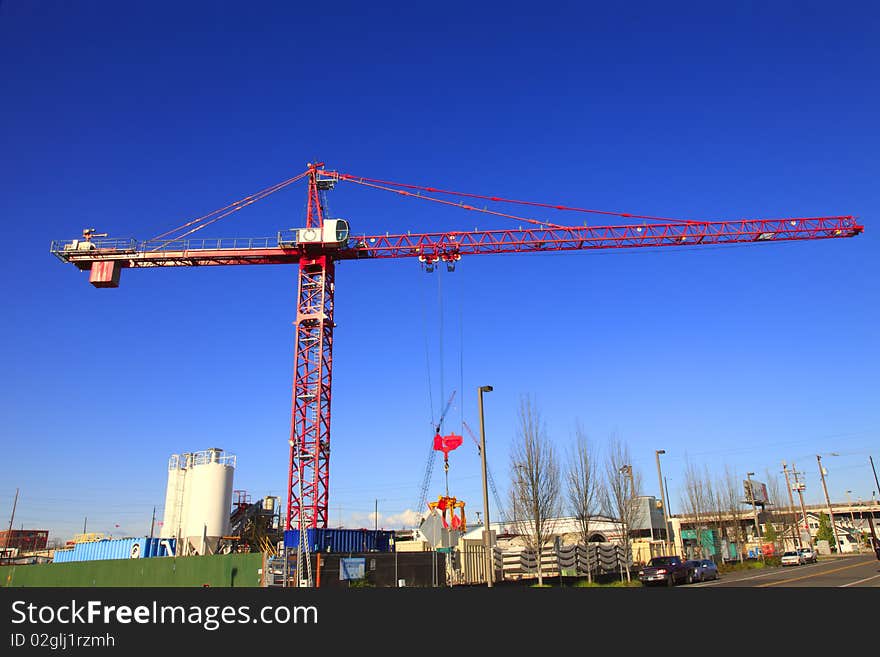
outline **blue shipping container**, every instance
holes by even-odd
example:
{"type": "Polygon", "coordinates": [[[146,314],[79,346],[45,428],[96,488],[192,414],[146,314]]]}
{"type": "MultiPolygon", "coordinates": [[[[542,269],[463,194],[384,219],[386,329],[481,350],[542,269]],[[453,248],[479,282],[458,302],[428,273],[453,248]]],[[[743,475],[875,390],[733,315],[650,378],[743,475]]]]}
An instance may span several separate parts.
{"type": "Polygon", "coordinates": [[[107,539],[93,542],[77,543],[72,550],[55,550],[53,561],[58,563],[103,560],[174,556],[176,549],[176,539],[166,539],[143,537],[137,538],[107,539]]]}
{"type": "MultiPolygon", "coordinates": [[[[366,552],[394,552],[394,531],[357,529],[310,528],[306,532],[309,550],[313,552],[361,553],[366,552]]],[[[299,544],[299,529],[284,531],[284,545],[288,548],[297,548],[299,544]]]]}

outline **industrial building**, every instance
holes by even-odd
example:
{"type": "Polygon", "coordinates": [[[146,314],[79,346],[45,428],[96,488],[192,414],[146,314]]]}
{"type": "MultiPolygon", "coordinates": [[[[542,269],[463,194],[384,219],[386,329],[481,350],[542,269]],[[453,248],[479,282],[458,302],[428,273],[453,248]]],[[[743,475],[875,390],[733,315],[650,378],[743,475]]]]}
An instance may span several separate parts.
{"type": "Polygon", "coordinates": [[[0,553],[4,556],[15,556],[20,552],[32,552],[47,549],[49,530],[18,529],[0,531],[0,553]]]}

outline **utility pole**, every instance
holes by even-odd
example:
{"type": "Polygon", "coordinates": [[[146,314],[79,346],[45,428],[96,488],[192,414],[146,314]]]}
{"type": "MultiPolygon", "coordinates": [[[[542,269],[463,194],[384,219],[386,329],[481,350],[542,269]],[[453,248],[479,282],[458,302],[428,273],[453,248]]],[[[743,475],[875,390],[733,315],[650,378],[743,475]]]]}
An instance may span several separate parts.
{"type": "MultiPolygon", "coordinates": [[[[395,588],[400,586],[399,572],[398,565],[398,552],[396,542],[393,537],[391,540],[394,550],[395,577],[395,588]]],[[[392,535],[396,537],[396,532],[392,535]]]]}
{"type": "Polygon", "coordinates": [[[154,505],[153,509],[151,522],[150,537],[150,538],[154,538],[155,516],[156,512],[156,508],[154,505]]]}
{"type": "MultiPolygon", "coordinates": [[[[668,485],[668,480],[664,475],[664,487],[666,495],[667,500],[671,500],[671,498],[669,494],[668,485]]],[[[670,509],[669,515],[671,518],[671,511],[670,509]]]]}
{"type": "Polygon", "coordinates": [[[816,455],[819,470],[830,519],[835,542],[835,552],[840,553],[840,543],[837,534],[833,511],[827,489],[825,478],[825,471],[821,464],[821,455],[816,455]]]}
{"type": "MultiPolygon", "coordinates": [[[[851,489],[844,492],[846,492],[848,504],[850,508],[851,523],[853,530],[854,536],[856,533],[856,529],[852,504],[851,497],[850,499],[851,489]]],[[[857,550],[860,555],[861,551],[861,532],[860,530],[856,536],[856,540],[857,550]]]]}
{"type": "Polygon", "coordinates": [[[799,475],[804,474],[797,471],[795,462],[792,465],[792,474],[795,478],[797,492],[798,492],[804,526],[804,528],[807,532],[809,540],[809,546],[812,550],[813,545],[812,538],[812,532],[810,531],[803,495],[803,487],[804,485],[799,482],[799,475]]]}
{"type": "Polygon", "coordinates": [[[786,462],[783,460],[782,465],[789,497],[790,503],[789,511],[793,520],[793,529],[795,544],[798,548],[802,547],[800,532],[798,528],[797,515],[795,509],[791,486],[786,462]]]}
{"type": "Polygon", "coordinates": [[[880,561],[880,540],[878,540],[873,522],[873,509],[868,516],[868,521],[871,534],[872,538],[872,548],[875,552],[876,558],[880,561]]]}
{"type": "Polygon", "coordinates": [[[880,481],[878,481],[877,471],[876,470],[874,466],[873,458],[869,454],[869,458],[873,473],[875,479],[875,483],[877,487],[877,490],[880,491],[880,481]]]}
{"type": "Polygon", "coordinates": [[[4,542],[4,549],[3,553],[6,557],[6,552],[8,547],[14,521],[14,518],[17,505],[17,500],[19,496],[19,488],[16,488],[16,492],[8,529],[4,542]]]}
{"type": "Polygon", "coordinates": [[[378,531],[378,499],[375,499],[375,512],[374,516],[375,520],[375,530],[378,531]]]}

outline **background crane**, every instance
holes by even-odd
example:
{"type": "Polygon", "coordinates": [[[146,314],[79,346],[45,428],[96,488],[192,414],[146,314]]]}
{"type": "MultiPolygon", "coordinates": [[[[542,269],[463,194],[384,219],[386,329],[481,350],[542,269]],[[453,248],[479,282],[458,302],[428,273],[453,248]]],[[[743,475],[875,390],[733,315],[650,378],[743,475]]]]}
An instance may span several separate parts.
{"type": "Polygon", "coordinates": [[[443,422],[450,408],[457,391],[453,391],[440,415],[438,422],[433,428],[434,430],[429,446],[424,475],[419,491],[419,498],[415,508],[418,513],[423,514],[426,507],[427,497],[428,491],[432,477],[434,466],[436,453],[435,444],[435,436],[440,435],[443,422]]]}
{"type": "MultiPolygon", "coordinates": [[[[487,464],[487,477],[489,486],[496,504],[498,514],[505,525],[508,521],[507,515],[505,511],[505,507],[502,503],[495,482],[491,469],[487,464]]],[[[480,443],[473,431],[466,422],[462,421],[462,424],[476,446],[478,452],[482,457],[480,443]]]]}
{"type": "Polygon", "coordinates": [[[332,362],[334,319],[335,266],[336,261],[388,258],[417,258],[429,272],[441,261],[450,269],[465,255],[777,242],[853,237],[864,231],[852,216],[716,221],[690,221],[522,201],[360,177],[324,169],[324,163],[310,163],[306,171],[146,241],[97,237],[93,228],[84,230],[83,239],[52,242],[49,250],[60,259],[90,273],[90,282],[96,287],[118,287],[122,268],[263,264],[295,264],[299,267],[292,411],[289,438],[288,498],[286,526],[326,527],[328,519],[332,362]],[[351,236],[348,221],[325,217],[325,193],[341,181],[529,224],[531,228],[351,236]],[[307,179],[306,227],[263,238],[192,238],[192,234],[302,179],[307,179]],[[446,198],[521,206],[536,210],[615,216],[627,222],[619,225],[579,226],[551,223],[446,198]]]}

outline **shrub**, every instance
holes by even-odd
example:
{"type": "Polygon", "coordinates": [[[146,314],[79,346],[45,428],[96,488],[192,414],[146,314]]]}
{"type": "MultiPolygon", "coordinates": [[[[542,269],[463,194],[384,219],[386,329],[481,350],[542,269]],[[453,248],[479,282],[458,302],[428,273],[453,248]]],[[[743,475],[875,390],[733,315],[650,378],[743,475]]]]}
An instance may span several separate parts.
{"type": "Polygon", "coordinates": [[[641,582],[634,578],[633,580],[628,582],[626,581],[617,580],[607,583],[590,582],[586,580],[582,580],[574,584],[574,587],[581,588],[614,588],[641,587],[641,582]]]}
{"type": "MultiPolygon", "coordinates": [[[[742,562],[738,562],[726,563],[719,566],[719,572],[724,573],[735,572],[754,569],[759,569],[764,567],[764,563],[761,562],[760,559],[749,559],[742,562]]],[[[768,565],[770,565],[770,559],[768,559],[768,565]]]]}

